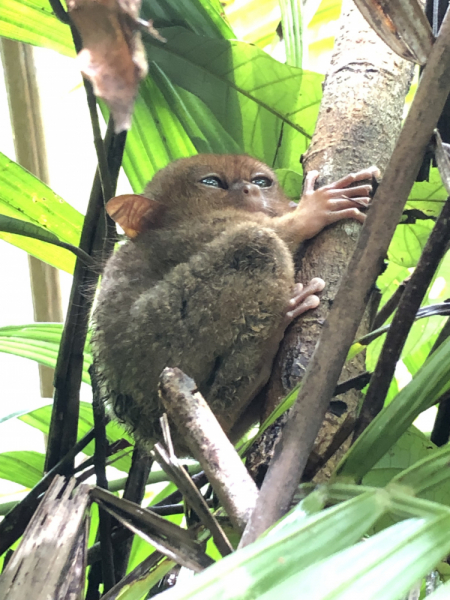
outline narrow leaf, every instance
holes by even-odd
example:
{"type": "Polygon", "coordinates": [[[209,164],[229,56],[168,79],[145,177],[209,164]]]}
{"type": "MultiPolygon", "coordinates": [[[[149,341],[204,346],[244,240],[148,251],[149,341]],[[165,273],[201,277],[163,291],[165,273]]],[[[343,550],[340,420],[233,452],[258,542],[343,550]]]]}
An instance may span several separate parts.
{"type": "Polygon", "coordinates": [[[251,545],[223,559],[190,581],[185,586],[166,592],[166,600],[185,600],[189,599],[202,600],[245,600],[249,598],[260,598],[265,591],[271,590],[275,597],[295,598],[299,595],[278,595],[277,586],[288,578],[317,561],[324,558],[357,541],[386,508],[386,495],[373,492],[369,492],[340,505],[310,517],[296,517],[295,513],[286,516],[290,524],[266,535],[251,545]]]}
{"type": "MultiPolygon", "coordinates": [[[[304,571],[299,572],[276,587],[277,598],[296,598],[296,591],[301,590],[302,596],[311,600],[347,600],[351,598],[364,598],[364,600],[398,600],[420,578],[428,573],[450,551],[450,515],[446,514],[433,519],[411,519],[397,524],[365,541],[330,558],[315,564],[304,571]]],[[[269,592],[259,596],[260,600],[269,600],[272,596],[269,592]]]]}
{"type": "MultiPolygon", "coordinates": [[[[19,165],[0,153],[0,214],[23,221],[25,220],[55,236],[61,242],[78,247],[83,221],[83,216],[52,191],[50,188],[19,165]]],[[[41,241],[31,239],[11,233],[0,233],[0,237],[58,268],[72,272],[74,265],[74,257],[62,250],[52,247],[41,241]]]]}
{"type": "Polygon", "coordinates": [[[29,222],[17,219],[0,214],[0,231],[3,232],[15,234],[31,238],[52,244],[65,249],[71,252],[80,258],[86,265],[95,265],[94,260],[85,252],[81,248],[60,241],[57,236],[43,228],[35,225],[29,222]]]}
{"type": "Polygon", "coordinates": [[[425,363],[412,380],[392,401],[389,405],[382,410],[358,439],[341,462],[336,472],[339,477],[351,478],[358,482],[389,449],[406,430],[420,413],[434,404],[444,392],[450,388],[450,339],[447,339],[425,363]]]}
{"type": "Polygon", "coordinates": [[[39,482],[43,475],[44,470],[45,456],[40,453],[32,451],[13,451],[0,453],[0,478],[8,480],[24,486],[30,489],[39,482]]]}

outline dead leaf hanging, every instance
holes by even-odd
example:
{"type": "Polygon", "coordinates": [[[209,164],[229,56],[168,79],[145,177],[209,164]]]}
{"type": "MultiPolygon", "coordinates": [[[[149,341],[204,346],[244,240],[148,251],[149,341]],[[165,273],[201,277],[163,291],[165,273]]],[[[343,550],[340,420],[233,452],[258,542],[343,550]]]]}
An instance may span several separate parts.
{"type": "MultiPolygon", "coordinates": [[[[141,0],[68,0],[68,8],[73,22],[81,36],[83,47],[78,56],[82,73],[91,81],[96,95],[104,100],[111,111],[114,121],[116,134],[130,128],[134,101],[140,80],[147,74],[147,61],[139,30],[142,26],[139,16],[141,0]]],[[[155,37],[163,41],[149,22],[147,29],[155,37]]]]}
{"type": "Polygon", "coordinates": [[[434,40],[430,25],[418,0],[355,0],[355,3],[365,18],[376,32],[392,50],[405,59],[422,65],[426,63],[430,51],[434,40]]]}

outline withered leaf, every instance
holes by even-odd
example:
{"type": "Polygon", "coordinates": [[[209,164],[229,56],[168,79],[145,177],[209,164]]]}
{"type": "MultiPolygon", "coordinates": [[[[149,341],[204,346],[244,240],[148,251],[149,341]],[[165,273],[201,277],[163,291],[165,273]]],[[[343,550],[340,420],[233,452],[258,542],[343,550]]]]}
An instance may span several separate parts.
{"type": "Polygon", "coordinates": [[[73,22],[81,36],[83,47],[78,56],[82,73],[91,81],[96,95],[105,101],[113,116],[116,133],[130,128],[133,103],[137,93],[139,82],[147,73],[147,62],[139,30],[140,24],[138,20],[141,0],[68,0],[68,7],[73,22]]]}

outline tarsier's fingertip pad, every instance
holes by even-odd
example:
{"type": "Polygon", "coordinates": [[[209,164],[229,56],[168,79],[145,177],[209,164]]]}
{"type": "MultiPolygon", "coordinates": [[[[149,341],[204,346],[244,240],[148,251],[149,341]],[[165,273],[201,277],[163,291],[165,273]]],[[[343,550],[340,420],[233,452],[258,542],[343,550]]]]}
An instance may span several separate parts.
{"type": "Polygon", "coordinates": [[[310,285],[314,287],[315,291],[319,292],[324,290],[322,289],[324,289],[326,285],[324,280],[318,277],[316,277],[311,280],[309,284],[310,285]]]}
{"type": "Polygon", "coordinates": [[[308,298],[305,302],[311,309],[314,308],[318,307],[320,303],[320,299],[315,295],[312,295],[308,297],[308,298]]]}

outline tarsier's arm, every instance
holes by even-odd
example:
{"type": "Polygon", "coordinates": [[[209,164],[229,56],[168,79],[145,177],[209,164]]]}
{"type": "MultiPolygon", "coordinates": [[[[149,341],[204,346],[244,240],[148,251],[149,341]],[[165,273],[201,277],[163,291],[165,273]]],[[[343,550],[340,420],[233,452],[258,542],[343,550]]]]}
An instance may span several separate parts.
{"type": "Polygon", "coordinates": [[[277,233],[288,245],[291,251],[295,251],[299,244],[314,237],[325,227],[338,221],[351,218],[363,222],[365,218],[364,213],[359,210],[358,206],[365,208],[369,205],[372,186],[367,184],[354,187],[347,187],[354,183],[369,180],[380,173],[376,167],[371,167],[354,174],[349,174],[338,181],[314,190],[314,185],[319,175],[318,171],[311,171],[306,176],[303,195],[297,207],[294,211],[275,219],[277,221],[275,228],[277,233]]]}

